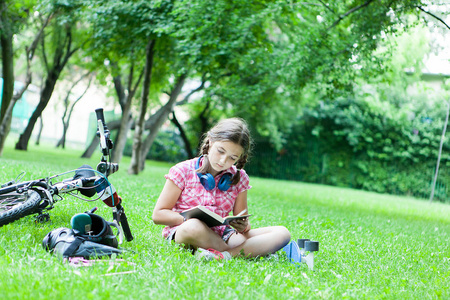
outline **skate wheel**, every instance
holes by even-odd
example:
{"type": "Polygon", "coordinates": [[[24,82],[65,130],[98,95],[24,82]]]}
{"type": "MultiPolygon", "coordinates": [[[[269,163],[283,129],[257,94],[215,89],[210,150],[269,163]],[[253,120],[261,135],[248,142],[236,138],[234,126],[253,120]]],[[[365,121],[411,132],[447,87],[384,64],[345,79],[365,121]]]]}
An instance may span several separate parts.
{"type": "Polygon", "coordinates": [[[311,252],[318,251],[319,249],[319,242],[317,241],[305,241],[305,250],[311,252]]]}
{"type": "Polygon", "coordinates": [[[299,239],[298,238],[297,243],[300,249],[301,248],[305,248],[305,243],[306,241],[310,241],[310,239],[299,239]]]}

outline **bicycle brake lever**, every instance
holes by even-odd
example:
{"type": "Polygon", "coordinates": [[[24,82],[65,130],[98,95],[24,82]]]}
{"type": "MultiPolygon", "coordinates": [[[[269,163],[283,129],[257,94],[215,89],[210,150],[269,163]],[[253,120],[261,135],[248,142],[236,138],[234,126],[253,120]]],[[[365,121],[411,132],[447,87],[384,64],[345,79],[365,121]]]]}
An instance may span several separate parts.
{"type": "Polygon", "coordinates": [[[100,136],[100,143],[104,157],[108,155],[108,147],[106,139],[105,132],[102,120],[99,119],[98,122],[98,128],[100,136]]]}
{"type": "Polygon", "coordinates": [[[12,180],[8,182],[1,185],[1,188],[7,187],[12,185],[16,183],[14,182],[16,181],[12,180]]]}

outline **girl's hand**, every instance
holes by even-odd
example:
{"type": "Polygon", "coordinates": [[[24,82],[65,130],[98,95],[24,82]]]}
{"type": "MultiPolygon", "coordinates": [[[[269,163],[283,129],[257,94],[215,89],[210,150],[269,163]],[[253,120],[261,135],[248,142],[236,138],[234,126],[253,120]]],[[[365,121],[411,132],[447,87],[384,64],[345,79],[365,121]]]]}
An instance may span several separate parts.
{"type": "Polygon", "coordinates": [[[236,219],[230,222],[230,225],[234,228],[240,233],[244,233],[246,231],[249,224],[248,222],[248,218],[243,218],[241,219],[236,219]]]}

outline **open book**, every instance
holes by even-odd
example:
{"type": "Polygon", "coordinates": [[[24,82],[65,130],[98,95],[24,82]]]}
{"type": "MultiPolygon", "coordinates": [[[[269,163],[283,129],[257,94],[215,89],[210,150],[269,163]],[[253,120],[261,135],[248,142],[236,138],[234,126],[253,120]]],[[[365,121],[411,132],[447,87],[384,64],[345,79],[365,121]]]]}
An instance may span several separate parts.
{"type": "Polygon", "coordinates": [[[248,217],[252,215],[243,215],[247,210],[241,211],[238,215],[234,216],[221,217],[221,216],[213,212],[207,208],[200,205],[184,211],[180,213],[185,219],[196,218],[204,222],[207,226],[211,227],[223,225],[229,225],[229,222],[236,219],[243,219],[248,217]]]}

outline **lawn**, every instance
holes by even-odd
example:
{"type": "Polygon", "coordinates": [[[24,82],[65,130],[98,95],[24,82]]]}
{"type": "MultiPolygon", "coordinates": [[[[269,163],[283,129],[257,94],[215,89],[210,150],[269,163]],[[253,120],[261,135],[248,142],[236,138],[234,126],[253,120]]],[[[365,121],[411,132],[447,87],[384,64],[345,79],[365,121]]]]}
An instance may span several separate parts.
{"type": "MultiPolygon", "coordinates": [[[[290,230],[293,238],[309,238],[320,242],[320,251],[315,255],[315,271],[309,270],[306,265],[296,266],[290,264],[281,252],[276,259],[235,259],[229,262],[211,262],[197,261],[189,252],[164,242],[161,236],[162,226],[152,224],[151,216],[152,209],[164,182],[164,174],[168,171],[170,164],[148,161],[144,172],[136,177],[127,174],[129,159],[125,157],[119,172],[109,178],[122,197],[135,240],[122,246],[132,251],[122,257],[124,261],[107,260],[91,267],[75,268],[48,254],[41,246],[42,238],[51,230],[60,227],[69,227],[70,217],[98,205],[100,214],[111,221],[110,209],[100,202],[83,202],[71,196],[58,203],[51,213],[51,222],[37,225],[31,216],[0,228],[0,287],[2,299],[152,299],[239,299],[450,299],[450,206],[418,199],[386,195],[334,187],[251,177],[252,188],[249,192],[249,206],[252,226],[283,225],[290,230]]],[[[100,152],[88,160],[79,158],[81,151],[68,150],[64,151],[32,146],[27,153],[6,149],[0,160],[0,183],[16,178],[21,171],[26,171],[24,180],[46,176],[74,169],[86,163],[95,166],[99,160],[100,152]]]]}

